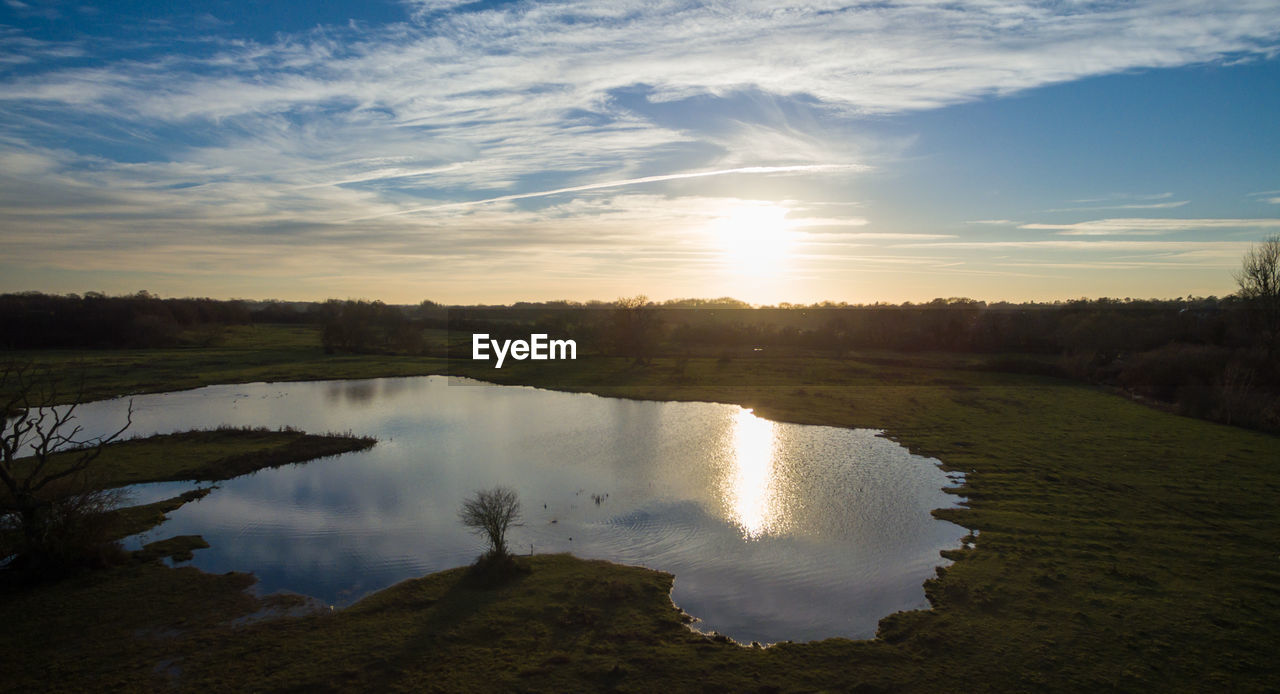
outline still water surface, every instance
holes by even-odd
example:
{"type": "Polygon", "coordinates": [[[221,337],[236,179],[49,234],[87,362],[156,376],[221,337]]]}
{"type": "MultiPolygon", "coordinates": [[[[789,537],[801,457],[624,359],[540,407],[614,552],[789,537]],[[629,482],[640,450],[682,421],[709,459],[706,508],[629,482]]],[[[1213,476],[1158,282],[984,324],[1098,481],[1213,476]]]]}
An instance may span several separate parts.
{"type": "MultiPolygon", "coordinates": [[[[429,377],[350,381],[241,384],[135,397],[135,436],[227,424],[346,431],[378,437],[372,450],[257,473],[220,483],[216,492],[171,514],[171,520],[133,543],[198,533],[211,543],[191,563],[210,572],[253,571],[265,593],[286,588],[340,606],[409,577],[469,563],[484,548],[481,540],[461,527],[456,516],[462,500],[476,489],[504,483],[518,491],[526,523],[510,532],[509,543],[517,552],[562,552],[661,569],[675,574],[673,601],[701,621],[694,626],[745,641],[809,640],[833,636],[872,637],[879,619],[898,610],[927,607],[921,583],[943,562],[938,550],[958,546],[965,529],[930,517],[929,510],[953,505],[960,499],[940,489],[953,483],[932,459],[915,456],[875,431],[772,423],[738,407],[719,404],[633,401],[429,377]]],[[[123,422],[126,400],[84,404],[76,413],[86,428],[102,432],[123,422]]],[[[186,482],[136,486],[137,503],[165,498],[195,486],[186,482]]]]}

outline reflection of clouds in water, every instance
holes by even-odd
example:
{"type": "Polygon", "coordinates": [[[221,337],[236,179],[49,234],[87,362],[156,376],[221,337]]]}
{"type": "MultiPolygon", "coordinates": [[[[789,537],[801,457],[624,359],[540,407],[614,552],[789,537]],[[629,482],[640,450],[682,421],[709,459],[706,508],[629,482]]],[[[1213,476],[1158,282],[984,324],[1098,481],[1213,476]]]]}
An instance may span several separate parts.
{"type": "MultiPolygon", "coordinates": [[[[556,552],[641,564],[676,573],[676,603],[704,620],[700,628],[715,629],[740,639],[768,641],[871,635],[880,616],[923,604],[922,583],[941,562],[937,550],[957,546],[964,529],[930,518],[929,509],[951,505],[953,499],[939,490],[948,480],[935,465],[868,431],[772,423],[731,405],[642,402],[510,387],[459,387],[437,377],[331,383],[245,384],[138,397],[137,434],[226,424],[291,425],[310,431],[349,430],[381,439],[373,449],[225,481],[211,496],[178,510],[151,538],[201,533],[214,547],[197,552],[193,564],[210,571],[254,571],[265,590],[287,588],[338,604],[413,576],[470,562],[482,549],[481,542],[457,523],[460,501],[476,489],[502,483],[516,488],[525,508],[525,526],[511,530],[510,543],[519,551],[556,552]]],[[[81,416],[88,429],[108,427],[126,406],[122,400],[85,405],[81,416]]]]}
{"type": "MultiPolygon", "coordinates": [[[[795,534],[763,534],[745,541],[740,524],[711,514],[699,504],[685,503],[660,505],[612,518],[610,523],[628,531],[584,555],[652,566],[676,574],[671,598],[679,607],[700,619],[696,629],[725,633],[742,642],[794,640],[836,635],[871,639],[888,604],[903,610],[928,607],[920,582],[931,575],[939,562],[935,552],[907,551],[886,532],[866,543],[845,543],[838,545],[795,534]],[[904,577],[920,575],[919,582],[904,577]]],[[[954,547],[963,531],[948,523],[920,523],[923,538],[941,548],[954,547]]]]}

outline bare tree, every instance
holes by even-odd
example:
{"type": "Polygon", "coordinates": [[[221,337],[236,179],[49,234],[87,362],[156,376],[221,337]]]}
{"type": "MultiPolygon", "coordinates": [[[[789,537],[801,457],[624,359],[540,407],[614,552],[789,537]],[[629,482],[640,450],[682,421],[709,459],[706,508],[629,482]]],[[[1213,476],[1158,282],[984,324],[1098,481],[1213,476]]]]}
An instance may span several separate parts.
{"type": "Polygon", "coordinates": [[[660,341],[661,319],[655,308],[644,295],[629,298],[620,298],[614,304],[609,327],[609,338],[614,353],[632,358],[635,364],[648,365],[655,355],[660,341]]]}
{"type": "Polygon", "coordinates": [[[1280,344],[1280,235],[1273,235],[1251,248],[1243,257],[1241,269],[1234,276],[1240,287],[1240,295],[1248,304],[1259,328],[1259,335],[1266,346],[1268,357],[1274,356],[1280,344]]]}
{"type": "Polygon", "coordinates": [[[0,367],[0,404],[3,408],[4,424],[0,434],[0,516],[17,541],[10,552],[40,561],[66,559],[65,555],[94,535],[92,525],[119,495],[98,489],[86,481],[85,474],[107,444],[118,439],[131,424],[133,408],[130,402],[124,425],[112,433],[97,437],[82,436],[83,428],[73,423],[80,392],[76,393],[73,404],[54,406],[62,395],[59,379],[50,371],[25,364],[10,363],[0,367]]]}
{"type": "Polygon", "coordinates": [[[510,488],[499,486],[491,489],[477,491],[473,497],[466,500],[459,514],[460,521],[475,532],[484,535],[489,543],[490,555],[501,557],[508,555],[505,535],[509,528],[522,526],[520,505],[516,492],[510,488]]]}

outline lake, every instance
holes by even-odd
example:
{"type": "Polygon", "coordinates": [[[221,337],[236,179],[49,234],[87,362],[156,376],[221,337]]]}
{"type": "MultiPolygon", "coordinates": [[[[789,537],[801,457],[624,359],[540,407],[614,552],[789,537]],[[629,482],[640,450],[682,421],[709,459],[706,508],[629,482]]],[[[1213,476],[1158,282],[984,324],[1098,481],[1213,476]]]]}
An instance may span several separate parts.
{"type": "MultiPolygon", "coordinates": [[[[966,529],[931,517],[930,510],[964,502],[941,489],[961,480],[940,470],[936,460],[917,456],[873,431],[774,423],[734,405],[635,401],[430,376],[348,381],[224,385],[134,398],[134,436],[227,425],[294,426],[310,432],[347,431],[380,439],[373,449],[222,481],[214,493],[171,514],[171,520],[130,544],[184,534],[203,534],[212,548],[197,551],[191,564],[211,572],[252,571],[262,591],[292,590],[340,607],[403,579],[469,563],[485,548],[482,540],[462,527],[456,515],[463,500],[477,489],[503,484],[518,491],[525,524],[510,531],[508,542],[516,553],[562,552],[655,568],[675,574],[673,601],[699,620],[693,626],[747,642],[873,636],[878,620],[895,611],[927,607],[922,585],[944,561],[938,551],[959,546],[966,529]]],[[[123,422],[126,399],[82,404],[77,420],[92,432],[108,431],[123,422]]],[[[134,502],[143,503],[194,488],[192,483],[165,483],[133,487],[134,502]]]]}

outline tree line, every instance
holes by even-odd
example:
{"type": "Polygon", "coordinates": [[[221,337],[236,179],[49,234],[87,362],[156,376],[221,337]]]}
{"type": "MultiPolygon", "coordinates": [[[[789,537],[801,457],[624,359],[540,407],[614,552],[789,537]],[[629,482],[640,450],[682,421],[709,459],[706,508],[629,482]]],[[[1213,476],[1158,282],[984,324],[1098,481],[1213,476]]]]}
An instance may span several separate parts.
{"type": "Polygon", "coordinates": [[[525,331],[536,326],[557,332],[571,331],[601,354],[622,353],[640,342],[652,342],[654,354],[764,346],[839,354],[854,350],[1051,353],[1093,351],[1105,353],[1143,351],[1171,343],[1203,344],[1239,348],[1275,342],[1252,314],[1249,301],[1238,296],[1155,300],[1085,299],[1048,303],[988,303],[964,298],[938,299],[925,303],[855,305],[826,303],[755,308],[731,299],[651,302],[640,296],[609,302],[522,302],[509,306],[443,306],[427,300],[413,307],[366,300],[331,300],[324,302],[255,302],[201,298],[162,299],[143,291],[132,295],[11,293],[0,295],[0,349],[89,347],[116,348],[171,346],[183,341],[183,332],[202,327],[244,324],[310,324],[320,327],[322,345],[330,352],[411,354],[421,350],[423,329],[498,325],[499,332],[525,331]]]}
{"type": "Polygon", "coordinates": [[[830,303],[753,308],[731,299],[652,302],[640,296],[611,302],[526,302],[509,306],[446,307],[429,301],[406,307],[364,300],[282,303],[160,298],[141,292],[130,296],[14,294],[0,296],[3,347],[12,349],[161,347],[215,342],[227,325],[262,323],[295,323],[315,326],[326,353],[429,355],[468,359],[472,332],[487,332],[495,339],[524,339],[534,331],[577,342],[579,353],[625,357],[642,367],[659,358],[763,359],[789,357],[841,358],[870,353],[939,353],[983,355],[989,368],[1051,375],[1119,387],[1141,396],[1173,404],[1185,414],[1271,430],[1280,430],[1280,367],[1277,363],[1277,330],[1268,300],[1246,295],[1159,300],[1083,299],[1049,303],[990,303],[962,298],[938,299],[925,303],[854,305],[830,303]],[[444,346],[424,338],[430,331],[444,332],[444,346]]]}
{"type": "Polygon", "coordinates": [[[217,326],[250,323],[250,312],[243,302],[218,300],[206,298],[162,299],[143,290],[131,295],[113,296],[92,292],[81,295],[51,295],[34,292],[0,294],[0,347],[12,349],[83,348],[139,348],[173,346],[186,339],[198,341],[211,339],[217,326]]]}
{"type": "Polygon", "coordinates": [[[1134,394],[1172,404],[1186,414],[1280,432],[1280,239],[1277,235],[1255,246],[1244,257],[1236,277],[1240,291],[1229,296],[1168,299],[1099,298],[1049,302],[987,302],[964,298],[938,298],[926,303],[874,304],[817,303],[753,307],[731,298],[652,301],[640,296],[609,302],[526,302],[497,306],[445,306],[428,300],[416,305],[392,305],[377,301],[333,299],[325,302],[221,301],[210,299],[161,299],[143,291],[129,296],[16,294],[0,295],[1,348],[85,347],[154,347],[204,339],[229,324],[291,323],[316,325],[326,353],[428,354],[469,359],[471,333],[484,331],[496,339],[521,339],[536,331],[577,342],[579,354],[622,356],[643,367],[660,357],[768,358],[813,356],[839,358],[866,352],[984,354],[987,367],[1052,375],[1122,388],[1134,394]]]}

